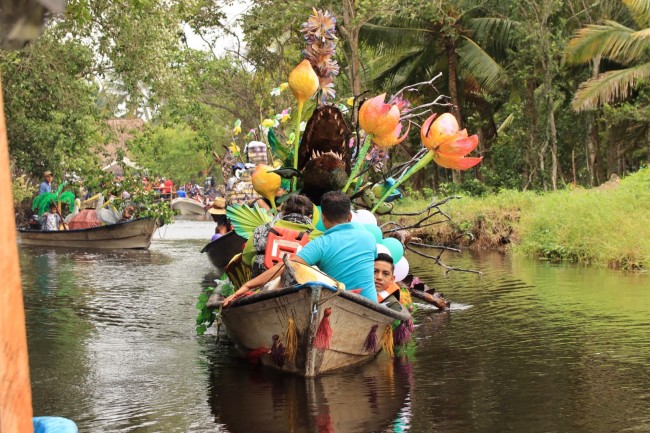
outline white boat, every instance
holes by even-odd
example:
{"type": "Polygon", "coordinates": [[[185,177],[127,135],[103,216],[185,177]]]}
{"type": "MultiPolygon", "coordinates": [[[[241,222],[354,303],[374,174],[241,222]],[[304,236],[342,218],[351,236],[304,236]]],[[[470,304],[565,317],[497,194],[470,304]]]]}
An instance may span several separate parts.
{"type": "Polygon", "coordinates": [[[178,211],[182,215],[205,215],[206,211],[205,206],[201,203],[195,200],[188,198],[179,197],[171,200],[171,205],[172,209],[178,211]]]}

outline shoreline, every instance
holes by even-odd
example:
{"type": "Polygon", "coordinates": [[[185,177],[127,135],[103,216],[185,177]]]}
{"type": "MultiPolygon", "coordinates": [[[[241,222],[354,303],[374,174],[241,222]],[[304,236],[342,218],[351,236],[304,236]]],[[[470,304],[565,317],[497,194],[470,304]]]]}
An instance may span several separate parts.
{"type": "MultiPolygon", "coordinates": [[[[460,247],[464,249],[495,250],[555,261],[564,261],[624,270],[646,270],[650,268],[650,169],[646,168],[621,180],[613,180],[596,188],[586,189],[578,187],[545,193],[505,190],[497,194],[480,197],[464,196],[460,199],[451,200],[440,208],[452,219],[434,226],[410,230],[412,235],[437,244],[460,247]]],[[[399,202],[400,212],[411,212],[423,210],[430,204],[430,199],[416,199],[406,198],[399,202]]],[[[417,217],[398,217],[382,216],[381,222],[392,220],[403,226],[415,223],[417,217]]]]}

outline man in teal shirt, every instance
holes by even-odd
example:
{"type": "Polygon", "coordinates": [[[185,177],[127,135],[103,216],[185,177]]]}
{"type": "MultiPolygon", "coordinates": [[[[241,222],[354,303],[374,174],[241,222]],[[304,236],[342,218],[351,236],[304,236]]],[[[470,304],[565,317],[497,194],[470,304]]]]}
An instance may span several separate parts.
{"type": "MultiPolygon", "coordinates": [[[[355,223],[351,223],[351,203],[347,195],[337,191],[332,191],[323,195],[321,202],[322,218],[323,224],[327,230],[324,235],[308,243],[292,260],[312,266],[317,265],[320,270],[344,284],[347,290],[361,289],[360,294],[373,302],[377,302],[377,294],[374,282],[374,260],[377,255],[376,241],[371,233],[355,223]]],[[[232,300],[266,283],[280,272],[283,264],[279,263],[243,285],[232,295],[225,299],[224,306],[228,305],[232,300]]]]}

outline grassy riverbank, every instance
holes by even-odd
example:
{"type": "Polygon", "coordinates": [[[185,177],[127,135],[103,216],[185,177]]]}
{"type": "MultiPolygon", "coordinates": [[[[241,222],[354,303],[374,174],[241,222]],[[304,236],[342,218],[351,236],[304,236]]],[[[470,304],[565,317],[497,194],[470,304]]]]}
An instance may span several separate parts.
{"type": "MultiPolygon", "coordinates": [[[[650,269],[650,168],[646,168],[617,182],[610,181],[594,189],[577,188],[545,193],[506,191],[485,197],[466,197],[448,202],[442,209],[452,218],[452,223],[440,224],[426,229],[426,235],[436,243],[459,244],[457,237],[463,233],[471,233],[474,238],[473,242],[468,235],[460,240],[460,246],[485,249],[504,248],[521,254],[553,260],[565,260],[624,269],[650,269]]],[[[421,210],[428,205],[427,200],[404,199],[399,206],[400,211],[421,210]]],[[[405,223],[414,218],[402,219],[405,223]]]]}

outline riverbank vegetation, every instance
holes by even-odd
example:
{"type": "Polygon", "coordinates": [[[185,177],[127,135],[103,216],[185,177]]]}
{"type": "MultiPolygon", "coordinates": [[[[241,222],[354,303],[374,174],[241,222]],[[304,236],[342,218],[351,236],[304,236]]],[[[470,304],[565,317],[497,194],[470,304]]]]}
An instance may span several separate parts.
{"type": "MultiPolygon", "coordinates": [[[[514,245],[517,250],[540,256],[630,268],[647,267],[648,250],[640,245],[646,220],[623,185],[610,191],[593,190],[616,174],[624,178],[650,162],[650,120],[647,57],[650,41],[646,36],[650,15],[650,0],[438,0],[333,2],[316,0],[261,0],[241,4],[235,16],[232,3],[207,0],[97,0],[67,2],[66,14],[53,18],[44,35],[21,51],[0,52],[0,58],[12,167],[16,179],[39,179],[44,170],[54,170],[56,183],[65,180],[65,174],[97,178],[106,144],[116,140],[107,121],[117,118],[142,120],[144,125],[126,145],[127,155],[151,173],[201,180],[206,174],[221,180],[220,168],[212,159],[228,148],[242,150],[250,140],[267,141],[269,127],[285,145],[292,139],[288,127],[296,116],[290,109],[292,100],[284,85],[291,70],[299,63],[305,40],[300,28],[315,7],[331,11],[336,20],[336,96],[330,101],[345,107],[351,98],[397,93],[400,89],[436,79],[402,95],[415,106],[436,100],[430,111],[454,113],[462,127],[481,137],[476,153],[484,158],[479,166],[462,173],[430,164],[401,188],[406,191],[441,195],[458,190],[471,192],[472,198],[450,203],[455,215],[454,227],[487,227],[475,241],[475,246],[514,245]],[[638,245],[624,254],[617,245],[638,245]],[[636,217],[618,221],[625,214],[636,217]]],[[[407,139],[394,148],[385,163],[391,165],[410,159],[422,146],[418,132],[429,111],[410,119],[415,122],[407,139]]]]}
{"type": "MultiPolygon", "coordinates": [[[[426,237],[439,244],[482,249],[499,249],[550,260],[564,260],[630,270],[648,269],[650,265],[650,227],[647,223],[650,212],[650,168],[646,168],[621,180],[611,180],[598,188],[586,189],[579,187],[569,188],[555,192],[544,192],[504,190],[496,194],[477,196],[461,192],[462,198],[449,201],[444,210],[451,218],[451,222],[436,225],[421,231],[417,235],[426,237]]],[[[412,198],[403,201],[403,211],[415,211],[425,208],[430,200],[412,198]]],[[[407,223],[414,220],[404,217],[401,222],[407,223]]]]}

